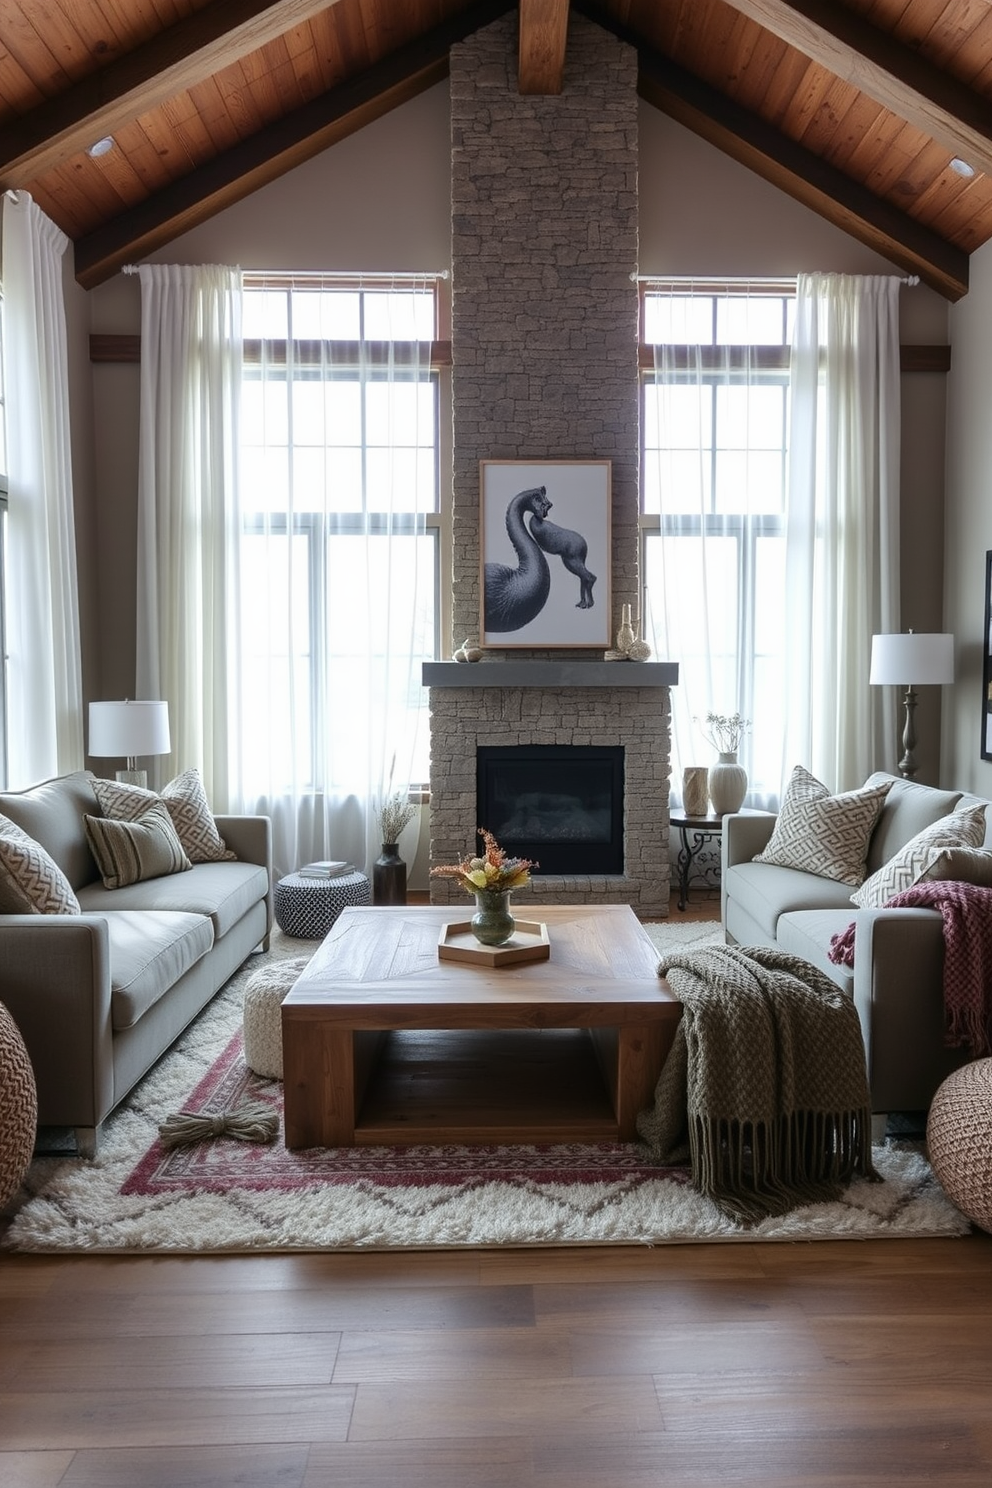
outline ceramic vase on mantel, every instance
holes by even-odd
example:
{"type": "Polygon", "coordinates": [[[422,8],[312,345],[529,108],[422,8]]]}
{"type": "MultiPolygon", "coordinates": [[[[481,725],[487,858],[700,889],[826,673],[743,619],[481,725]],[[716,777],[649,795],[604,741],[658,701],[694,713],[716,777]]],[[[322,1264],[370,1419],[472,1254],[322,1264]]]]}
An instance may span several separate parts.
{"type": "Polygon", "coordinates": [[[720,816],[739,811],[747,793],[748,778],[745,770],[738,762],[736,750],[719,753],[718,761],[709,767],[708,776],[709,797],[715,815],[720,816]]]}
{"type": "Polygon", "coordinates": [[[497,947],[504,944],[512,937],[515,927],[515,921],[510,910],[510,892],[496,889],[475,890],[476,910],[470,922],[473,934],[480,944],[490,947],[497,947]]]}

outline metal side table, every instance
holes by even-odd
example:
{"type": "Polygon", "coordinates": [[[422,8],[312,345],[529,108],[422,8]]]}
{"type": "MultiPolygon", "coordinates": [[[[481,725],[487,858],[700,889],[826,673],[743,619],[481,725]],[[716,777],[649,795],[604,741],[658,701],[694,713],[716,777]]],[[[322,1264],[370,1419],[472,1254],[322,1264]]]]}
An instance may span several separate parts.
{"type": "MultiPolygon", "coordinates": [[[[723,818],[719,816],[691,816],[674,812],[670,815],[670,825],[678,830],[680,837],[680,846],[676,863],[679,885],[678,910],[685,910],[688,900],[688,892],[693,873],[693,865],[705,845],[715,838],[719,844],[722,835],[723,818]]],[[[699,868],[695,874],[712,888],[718,888],[720,881],[720,866],[719,859],[716,863],[699,868]]]]}

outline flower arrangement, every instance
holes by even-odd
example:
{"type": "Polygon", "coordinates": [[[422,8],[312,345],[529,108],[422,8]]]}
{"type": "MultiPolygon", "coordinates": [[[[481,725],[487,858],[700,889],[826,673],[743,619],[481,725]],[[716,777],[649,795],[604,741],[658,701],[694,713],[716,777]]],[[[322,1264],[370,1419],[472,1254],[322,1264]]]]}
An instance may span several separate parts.
{"type": "Polygon", "coordinates": [[[457,865],[437,866],[430,868],[430,876],[456,878],[467,892],[493,891],[504,892],[525,886],[530,881],[530,870],[539,866],[535,861],[519,858],[509,858],[499,846],[493,834],[485,829],[479,828],[485,849],[484,856],[468,858],[457,865]]]}
{"type": "Polygon", "coordinates": [[[416,805],[410,802],[407,794],[403,792],[395,792],[385,798],[379,808],[380,841],[385,844],[396,844],[402,832],[412,819],[416,810],[416,805]]]}
{"type": "Polygon", "coordinates": [[[705,722],[701,723],[698,718],[694,719],[707,741],[720,753],[737,753],[744,735],[751,726],[750,721],[746,719],[738,712],[733,715],[727,716],[711,712],[706,715],[705,722]]]}

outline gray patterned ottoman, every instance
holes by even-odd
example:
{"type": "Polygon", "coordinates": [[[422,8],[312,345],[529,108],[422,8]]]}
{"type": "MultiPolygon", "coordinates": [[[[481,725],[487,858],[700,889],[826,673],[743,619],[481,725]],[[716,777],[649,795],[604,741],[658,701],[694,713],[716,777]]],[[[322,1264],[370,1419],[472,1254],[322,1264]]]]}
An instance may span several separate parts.
{"type": "Polygon", "coordinates": [[[323,939],[342,910],[350,906],[370,905],[372,901],[371,884],[366,875],[357,871],[330,879],[306,877],[294,872],[277,882],[274,892],[274,911],[277,924],[285,934],[302,939],[323,939]]]}

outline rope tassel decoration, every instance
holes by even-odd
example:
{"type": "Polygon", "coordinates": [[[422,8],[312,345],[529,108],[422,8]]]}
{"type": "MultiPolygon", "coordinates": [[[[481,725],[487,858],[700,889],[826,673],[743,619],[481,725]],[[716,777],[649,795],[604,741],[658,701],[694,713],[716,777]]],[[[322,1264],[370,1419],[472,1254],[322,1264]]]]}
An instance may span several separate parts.
{"type": "Polygon", "coordinates": [[[197,1113],[185,1111],[169,1116],[159,1127],[159,1135],[163,1146],[167,1148],[192,1145],[205,1139],[226,1136],[243,1141],[268,1143],[274,1141],[279,1132],[279,1116],[268,1104],[256,1102],[245,1104],[232,1111],[215,1113],[197,1113]]]}

